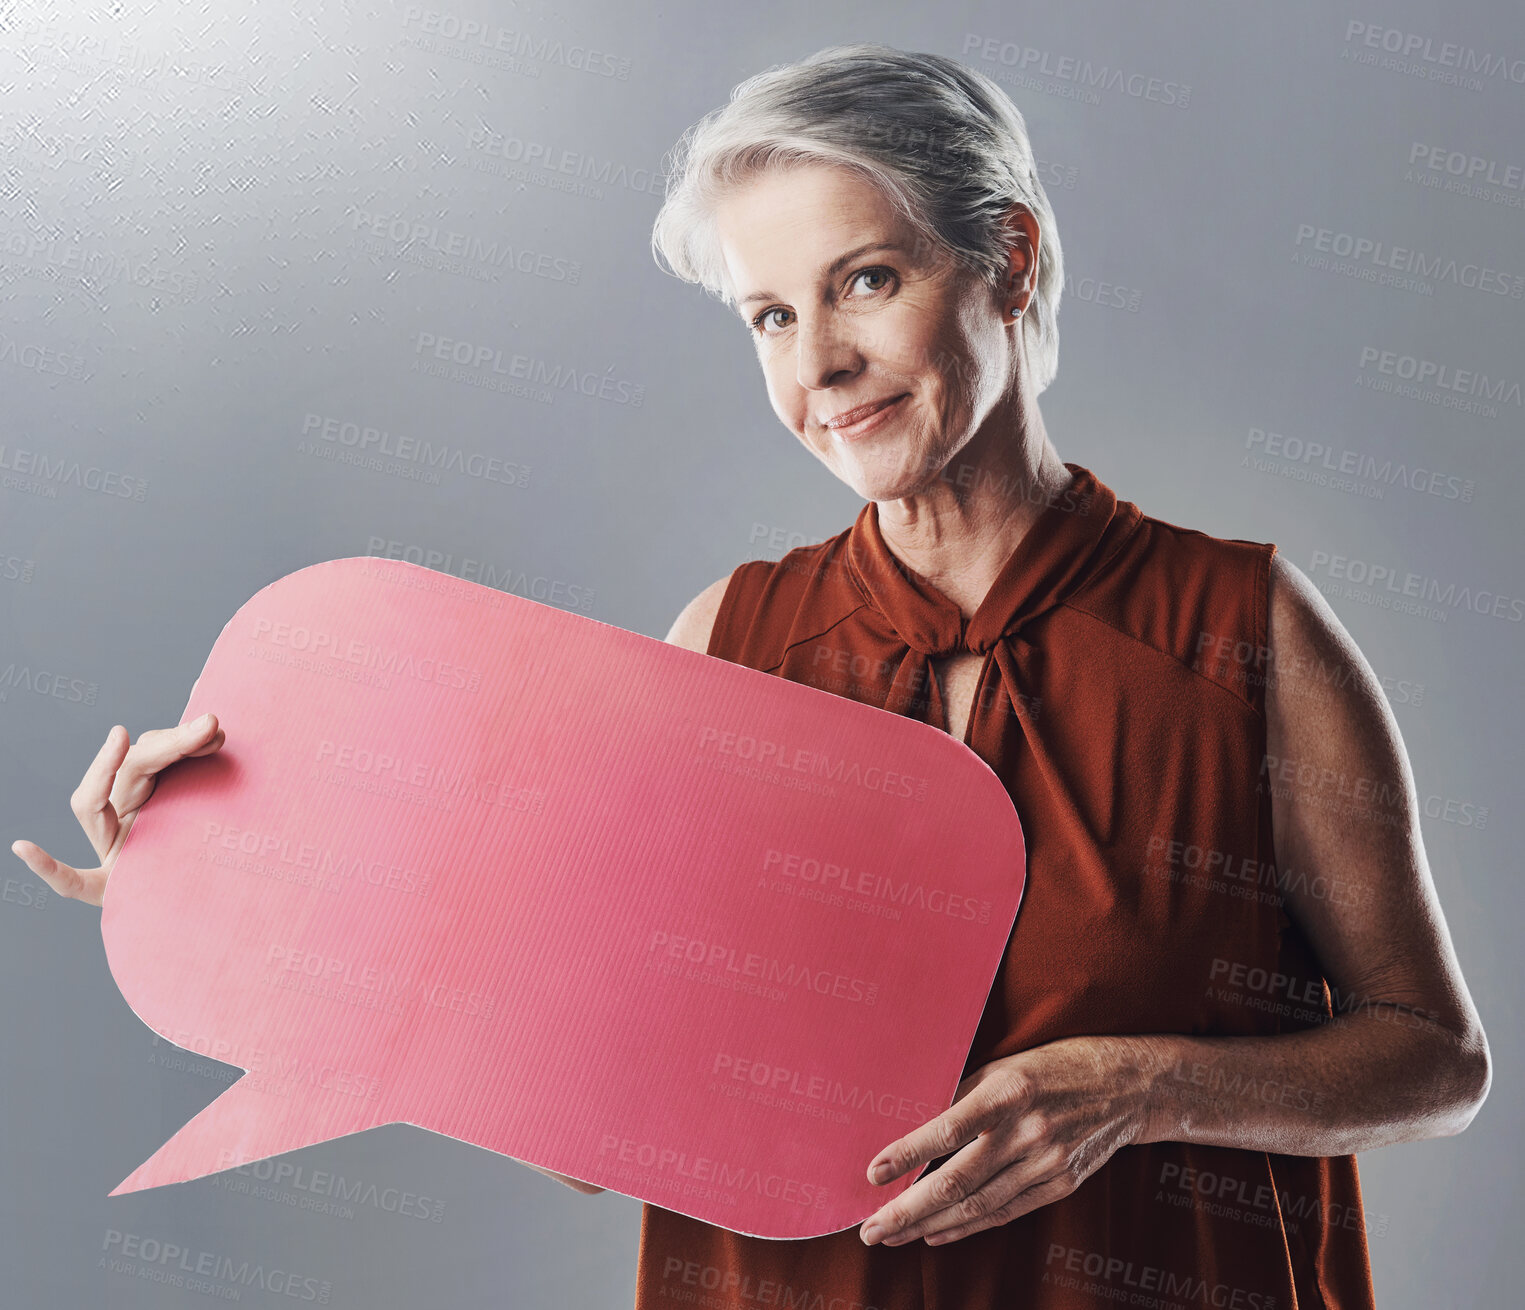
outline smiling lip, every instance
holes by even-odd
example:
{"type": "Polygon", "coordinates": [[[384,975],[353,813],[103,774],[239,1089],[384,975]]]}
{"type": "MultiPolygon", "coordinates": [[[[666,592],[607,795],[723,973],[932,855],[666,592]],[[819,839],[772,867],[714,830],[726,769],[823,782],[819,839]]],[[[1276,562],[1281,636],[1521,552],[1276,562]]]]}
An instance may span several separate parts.
{"type": "Polygon", "coordinates": [[[894,396],[866,403],[824,421],[824,426],[834,431],[850,430],[866,419],[902,399],[908,393],[900,393],[894,396]]]}

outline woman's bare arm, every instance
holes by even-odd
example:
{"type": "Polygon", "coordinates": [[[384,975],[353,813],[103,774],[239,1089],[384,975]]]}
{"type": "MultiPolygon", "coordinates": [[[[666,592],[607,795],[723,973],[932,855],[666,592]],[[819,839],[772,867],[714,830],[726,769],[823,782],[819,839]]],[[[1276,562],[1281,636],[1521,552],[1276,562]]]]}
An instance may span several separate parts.
{"type": "Polygon", "coordinates": [[[664,641],[701,653],[707,653],[714,622],[730,579],[729,573],[708,586],[686,605],[677,617],[664,641]]]}
{"type": "MultiPolygon", "coordinates": [[[[1414,780],[1391,709],[1370,667],[1323,597],[1297,568],[1278,554],[1272,566],[1266,701],[1268,740],[1260,783],[1272,789],[1276,863],[1289,913],[1302,928],[1324,969],[1336,1013],[1334,1020],[1306,1031],[1270,1037],[1206,1038],[1166,1035],[1137,1039],[1154,1083],[1149,1126],[1140,1140],[1181,1140],[1303,1155],[1340,1155],[1403,1141],[1458,1133],[1469,1124],[1488,1093],[1492,1071],[1486,1039],[1460,970],[1428,868],[1414,780]]],[[[1305,998],[1316,979],[1285,980],[1274,988],[1305,998]]],[[[1223,974],[1232,976],[1240,962],[1224,961],[1223,974]]]]}

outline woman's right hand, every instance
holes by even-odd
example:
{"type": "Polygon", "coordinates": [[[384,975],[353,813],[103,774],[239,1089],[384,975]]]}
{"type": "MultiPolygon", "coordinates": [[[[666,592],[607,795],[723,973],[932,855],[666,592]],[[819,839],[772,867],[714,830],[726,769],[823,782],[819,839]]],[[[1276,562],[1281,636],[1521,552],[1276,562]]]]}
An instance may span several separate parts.
{"type": "Polygon", "coordinates": [[[77,869],[53,857],[36,843],[18,838],[10,849],[59,895],[102,907],[106,883],[138,810],[153,793],[159,773],[182,758],[211,754],[222,747],[226,736],[211,713],[172,728],[147,730],[131,746],[125,726],[113,725],[104,743],[70,798],[70,805],[102,863],[95,869],[77,869]]]}

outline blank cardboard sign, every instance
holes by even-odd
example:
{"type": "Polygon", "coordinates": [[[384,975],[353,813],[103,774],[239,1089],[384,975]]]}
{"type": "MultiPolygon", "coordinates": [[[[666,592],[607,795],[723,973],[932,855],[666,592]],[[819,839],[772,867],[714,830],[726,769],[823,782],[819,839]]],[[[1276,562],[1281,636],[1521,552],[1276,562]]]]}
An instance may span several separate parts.
{"type": "Polygon", "coordinates": [[[407,562],[355,556],[303,568],[258,591],[222,629],[181,721],[214,710],[227,734],[220,752],[175,763],[136,818],[109,882],[101,921],[109,967],[130,1007],[160,1037],[248,1070],[110,1194],[186,1180],[390,1122],[407,1122],[748,1235],[814,1237],[858,1223],[915,1179],[874,1188],[865,1172],[876,1152],[950,1105],[1018,909],[1026,850],[1015,809],[996,775],[962,743],[923,723],[407,562]]]}

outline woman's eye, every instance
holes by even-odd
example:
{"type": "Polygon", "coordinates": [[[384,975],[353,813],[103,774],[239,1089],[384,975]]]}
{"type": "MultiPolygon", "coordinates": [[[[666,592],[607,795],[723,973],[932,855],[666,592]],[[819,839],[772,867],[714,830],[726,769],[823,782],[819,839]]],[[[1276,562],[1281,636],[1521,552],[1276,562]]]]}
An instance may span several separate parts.
{"type": "Polygon", "coordinates": [[[854,283],[863,278],[877,278],[885,280],[878,285],[869,287],[872,292],[882,289],[891,275],[888,269],[880,268],[866,269],[855,275],[852,281],[854,283]]]}
{"type": "Polygon", "coordinates": [[[786,314],[790,312],[776,306],[763,311],[751,322],[755,331],[762,331],[766,335],[771,334],[764,331],[764,324],[772,314],[786,314]]]}

